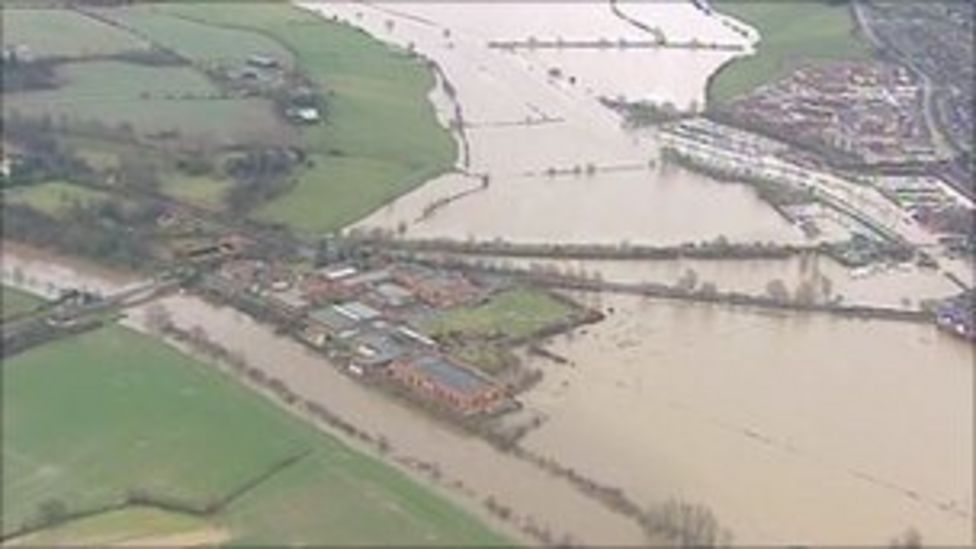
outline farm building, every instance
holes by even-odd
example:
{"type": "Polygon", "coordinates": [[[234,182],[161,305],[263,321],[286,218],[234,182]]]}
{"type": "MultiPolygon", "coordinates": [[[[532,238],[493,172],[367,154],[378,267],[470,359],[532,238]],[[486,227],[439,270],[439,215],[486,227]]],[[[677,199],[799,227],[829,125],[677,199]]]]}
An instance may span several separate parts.
{"type": "Polygon", "coordinates": [[[375,309],[359,301],[352,301],[335,306],[335,310],[341,314],[356,322],[373,320],[380,317],[381,313],[375,309]]]}
{"type": "Polygon", "coordinates": [[[354,336],[351,342],[354,347],[355,356],[349,365],[349,370],[353,373],[359,375],[370,374],[401,357],[407,352],[407,348],[382,331],[378,330],[368,330],[354,336]]]}
{"type": "Polygon", "coordinates": [[[472,302],[482,298],[484,291],[460,273],[439,271],[416,265],[400,265],[392,270],[393,277],[397,283],[421,300],[434,307],[443,308],[452,307],[472,302]]]}
{"type": "Polygon", "coordinates": [[[497,407],[505,397],[503,388],[474,371],[440,356],[430,354],[408,359],[396,360],[389,365],[389,372],[392,377],[415,392],[437,401],[464,415],[474,414],[490,410],[497,407]]]}
{"type": "Polygon", "coordinates": [[[321,347],[328,341],[334,338],[343,338],[354,333],[357,322],[336,310],[335,306],[330,306],[312,311],[309,315],[304,334],[305,339],[314,345],[321,347]]]}

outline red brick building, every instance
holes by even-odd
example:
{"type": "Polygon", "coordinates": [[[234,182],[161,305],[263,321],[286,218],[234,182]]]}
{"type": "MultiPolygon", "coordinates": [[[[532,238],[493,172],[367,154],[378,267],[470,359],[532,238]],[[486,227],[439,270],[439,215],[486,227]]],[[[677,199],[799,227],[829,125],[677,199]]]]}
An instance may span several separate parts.
{"type": "Polygon", "coordinates": [[[422,355],[422,356],[394,361],[388,368],[389,375],[416,393],[446,405],[455,411],[465,415],[479,413],[493,409],[505,399],[504,389],[494,382],[468,368],[436,355],[422,355]]]}

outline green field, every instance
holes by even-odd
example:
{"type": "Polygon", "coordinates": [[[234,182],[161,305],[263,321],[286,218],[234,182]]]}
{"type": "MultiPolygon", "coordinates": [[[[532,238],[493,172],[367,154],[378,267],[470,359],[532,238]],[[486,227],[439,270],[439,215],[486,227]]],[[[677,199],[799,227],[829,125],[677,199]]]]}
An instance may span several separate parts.
{"type": "Polygon", "coordinates": [[[399,544],[488,544],[502,541],[469,516],[378,461],[354,451],[282,411],[274,405],[205,366],[152,339],[116,326],[30,350],[3,361],[3,523],[7,533],[37,518],[41,505],[57,499],[71,512],[120,502],[128,492],[139,491],[200,506],[220,499],[292,456],[305,456],[290,466],[279,471],[216,514],[206,517],[208,523],[228,531],[232,542],[399,544]]]}
{"type": "Polygon", "coordinates": [[[850,6],[843,4],[830,4],[820,1],[787,2],[777,1],[741,1],[723,0],[715,3],[718,11],[744,21],[759,31],[761,41],[755,55],[730,62],[717,72],[710,81],[708,92],[709,102],[725,103],[751,91],[757,87],[785,76],[793,68],[805,61],[866,58],[872,53],[868,44],[856,34],[856,26],[850,6]]]}
{"type": "Polygon", "coordinates": [[[25,116],[49,115],[56,120],[63,116],[75,122],[97,120],[110,127],[117,127],[124,123],[131,124],[137,132],[179,131],[183,134],[206,135],[225,142],[237,142],[241,135],[256,135],[262,132],[274,134],[281,127],[268,100],[257,98],[221,98],[219,90],[201,73],[190,67],[155,67],[116,61],[71,62],[58,68],[58,74],[68,82],[58,89],[15,94],[4,97],[4,114],[16,111],[25,116]]]}
{"type": "Polygon", "coordinates": [[[194,63],[232,65],[243,65],[251,55],[258,54],[273,57],[286,67],[293,67],[293,57],[290,51],[274,40],[252,31],[217,27],[185,19],[151,6],[133,6],[118,8],[100,9],[98,13],[146,37],[152,42],[171,49],[194,63]]]}
{"type": "Polygon", "coordinates": [[[292,51],[303,70],[326,91],[327,122],[307,129],[302,138],[316,165],[302,174],[296,187],[259,210],[256,215],[261,219],[284,223],[303,231],[314,233],[333,231],[362,217],[435,175],[450,169],[456,155],[456,144],[448,131],[440,126],[427,96],[434,83],[434,77],[424,64],[355,30],[289,6],[255,3],[236,5],[234,10],[211,4],[167,4],[159,9],[212,24],[241,29],[252,29],[275,39],[292,51]]]}
{"type": "Polygon", "coordinates": [[[571,306],[544,291],[528,288],[517,288],[494,295],[486,303],[473,307],[462,307],[451,310],[435,318],[424,327],[427,332],[437,336],[455,332],[467,335],[482,336],[500,336],[510,338],[519,338],[528,336],[546,327],[567,319],[574,312],[571,306]]]}
{"type": "Polygon", "coordinates": [[[10,546],[48,547],[68,545],[92,547],[123,544],[154,539],[164,536],[192,533],[215,529],[207,521],[193,516],[144,507],[132,507],[67,522],[67,523],[17,538],[10,546]]]}
{"type": "Polygon", "coordinates": [[[79,57],[102,54],[114,54],[126,51],[145,49],[147,44],[128,33],[72,10],[53,9],[3,8],[2,13],[3,31],[2,42],[4,46],[27,46],[29,53],[35,57],[79,57]]]}
{"type": "Polygon", "coordinates": [[[4,203],[26,205],[54,217],[62,216],[75,204],[85,206],[109,200],[108,196],[101,192],[65,182],[53,181],[8,189],[4,191],[4,203]]]}
{"type": "MultiPolygon", "coordinates": [[[[56,67],[66,85],[56,89],[14,94],[4,97],[4,116],[16,112],[31,116],[49,115],[56,121],[63,117],[73,122],[97,120],[114,128],[128,123],[140,134],[175,130],[182,135],[209,138],[225,144],[251,142],[288,143],[297,137],[314,165],[299,167],[294,187],[254,210],[255,219],[285,224],[308,235],[335,231],[361,218],[454,165],[457,146],[449,131],[440,126],[427,96],[435,83],[432,71],[420,60],[383,44],[357,30],[285,4],[265,3],[222,4],[164,3],[151,6],[100,9],[97,13],[140,35],[187,58],[201,66],[157,67],[114,61],[82,61],[56,67]],[[253,54],[269,55],[296,67],[321,89],[326,107],[326,122],[297,131],[277,118],[269,101],[262,98],[224,98],[199,68],[216,64],[240,64],[253,54]]],[[[200,181],[179,181],[172,190],[172,196],[198,198],[211,207],[224,193],[220,185],[199,185],[200,181]]],[[[25,27],[23,39],[39,40],[40,25],[25,27]]],[[[95,156],[98,165],[112,165],[111,155],[95,156]]],[[[56,17],[84,17],[68,12],[55,11],[56,17]]]]}
{"type": "Polygon", "coordinates": [[[219,209],[223,206],[225,194],[232,185],[232,181],[228,179],[218,179],[207,176],[194,177],[188,176],[174,176],[164,184],[162,191],[168,195],[180,200],[215,209],[219,209]]]}
{"type": "Polygon", "coordinates": [[[0,289],[0,303],[2,303],[2,311],[0,311],[0,317],[5,318],[30,311],[39,305],[42,301],[41,299],[25,292],[3,285],[0,289]]]}

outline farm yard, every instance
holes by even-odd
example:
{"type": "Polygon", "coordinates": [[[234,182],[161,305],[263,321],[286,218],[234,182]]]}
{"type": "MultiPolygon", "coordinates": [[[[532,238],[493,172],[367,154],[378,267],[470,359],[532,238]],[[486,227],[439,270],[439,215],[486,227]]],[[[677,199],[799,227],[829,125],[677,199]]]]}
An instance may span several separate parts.
{"type": "MultiPolygon", "coordinates": [[[[3,467],[4,536],[88,510],[117,508],[134,494],[174,503],[178,507],[213,511],[193,517],[161,517],[155,514],[134,523],[107,515],[93,522],[61,522],[59,528],[81,528],[90,539],[108,539],[210,528],[224,531],[230,542],[350,543],[489,544],[505,541],[480,526],[477,521],[395,471],[302,424],[273,405],[203,365],[146,336],[115,326],[49,344],[3,361],[3,467]]],[[[64,530],[51,530],[50,536],[64,535],[64,530]]]]}
{"type": "Polygon", "coordinates": [[[715,8],[722,13],[739,19],[757,29],[761,37],[755,55],[731,61],[712,76],[708,89],[709,101],[721,104],[742,96],[762,85],[779,79],[801,64],[808,61],[867,58],[870,54],[870,46],[856,34],[856,26],[848,4],[817,1],[803,2],[783,2],[769,1],[747,2],[725,0],[716,3],[715,8]]]}

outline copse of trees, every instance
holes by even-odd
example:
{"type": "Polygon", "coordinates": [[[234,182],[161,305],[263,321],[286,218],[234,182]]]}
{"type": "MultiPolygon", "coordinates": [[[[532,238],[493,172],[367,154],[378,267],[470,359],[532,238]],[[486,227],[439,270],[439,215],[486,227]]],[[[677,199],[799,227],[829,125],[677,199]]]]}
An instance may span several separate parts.
{"type": "Polygon", "coordinates": [[[4,178],[2,186],[12,186],[25,185],[48,180],[76,180],[87,181],[94,177],[94,170],[60,139],[54,133],[55,125],[51,118],[47,116],[35,119],[25,118],[13,111],[4,121],[4,138],[16,145],[23,152],[13,157],[10,175],[4,178]]]}
{"type": "Polygon", "coordinates": [[[224,167],[225,173],[232,177],[235,183],[228,193],[227,202],[232,211],[245,212],[256,205],[269,199],[286,188],[290,177],[298,163],[304,159],[302,153],[292,149],[270,148],[252,148],[227,160],[224,167]]]}

